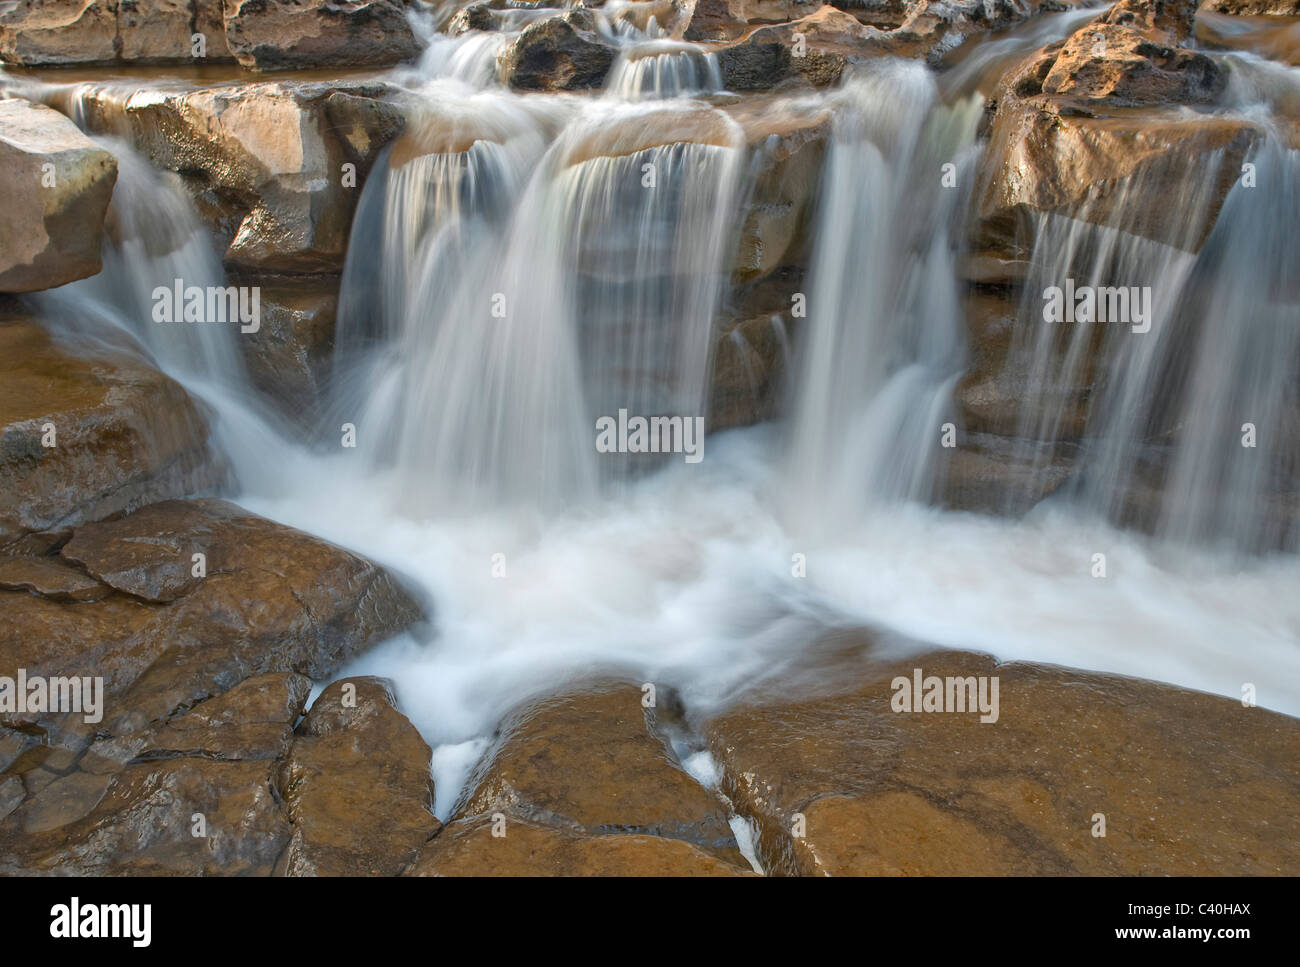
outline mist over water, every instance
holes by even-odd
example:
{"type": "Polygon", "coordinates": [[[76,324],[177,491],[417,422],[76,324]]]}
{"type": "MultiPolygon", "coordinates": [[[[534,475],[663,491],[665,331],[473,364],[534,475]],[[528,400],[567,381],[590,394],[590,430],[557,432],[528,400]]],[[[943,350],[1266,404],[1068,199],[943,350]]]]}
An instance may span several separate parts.
{"type": "MultiPolygon", "coordinates": [[[[1020,316],[1032,386],[1060,386],[1074,379],[1091,336],[1042,327],[1039,291],[1068,272],[1080,281],[1120,275],[1163,288],[1159,311],[1189,319],[1186,339],[1159,321],[1145,340],[1112,329],[1101,356],[1111,378],[1088,416],[1080,484],[1017,519],[950,512],[933,507],[942,459],[935,446],[942,423],[957,421],[952,392],[967,364],[956,240],[971,200],[966,189],[932,190],[942,163],[953,162],[958,186],[972,184],[982,100],[970,94],[981,64],[955,87],[914,64],[881,63],[816,98],[834,113],[801,330],[783,422],[709,436],[702,463],[597,454],[594,420],[623,408],[646,415],[706,416],[711,346],[745,183],[749,150],[735,122],[704,94],[720,87],[716,66],[695,49],[621,26],[627,45],[609,88],[597,96],[520,97],[496,83],[497,35],[434,36],[420,66],[393,75],[428,106],[378,162],[360,201],[344,276],[325,444],[303,442],[258,408],[243,372],[236,328],[155,328],[142,298],[174,278],[222,280],[184,195],[118,144],[117,235],[100,276],[43,297],[49,318],[81,339],[103,317],[213,408],[218,445],[238,475],[240,505],[374,557],[425,595],[432,623],[375,649],[347,671],[392,677],[404,708],[434,746],[438,786],[456,790],[501,715],[524,697],[604,671],[676,687],[693,710],[720,708],[751,688],[778,682],[785,693],[843,683],[823,632],[866,626],[886,648],[940,645],[1156,679],[1237,698],[1253,682],[1261,705],[1300,715],[1300,569],[1295,538],[1259,510],[1270,477],[1296,469],[1216,461],[1211,452],[1252,412],[1263,426],[1297,384],[1295,302],[1285,260],[1300,181],[1295,151],[1266,139],[1255,162],[1287,191],[1268,198],[1234,189],[1200,255],[1077,219],[1044,218],[1020,316]],[[1131,529],[1119,496],[1131,489],[1153,428],[1170,430],[1152,537],[1131,529]],[[342,422],[358,427],[355,450],[330,442],[342,422]],[[1179,392],[1157,407],[1172,371],[1185,375],[1179,392]],[[1107,554],[1108,579],[1089,574],[1095,552],[1107,554]],[[1172,432],[1191,422],[1213,429],[1199,437],[1172,432]],[[653,196],[640,187],[648,170],[664,189],[653,196]]],[[[1293,75],[1254,69],[1247,54],[1238,57],[1241,110],[1300,88],[1293,75]]],[[[1025,440],[1061,443],[1064,401],[1036,410],[1020,429],[1025,440]]],[[[1207,205],[1193,193],[1178,200],[1194,233],[1207,205]]]]}

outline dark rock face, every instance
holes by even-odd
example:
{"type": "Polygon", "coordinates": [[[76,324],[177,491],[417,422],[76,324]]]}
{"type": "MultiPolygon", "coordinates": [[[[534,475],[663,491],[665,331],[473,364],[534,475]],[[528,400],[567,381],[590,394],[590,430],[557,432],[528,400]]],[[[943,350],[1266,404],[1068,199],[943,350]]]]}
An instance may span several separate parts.
{"type": "Polygon", "coordinates": [[[419,48],[406,16],[402,0],[225,0],[225,36],[232,53],[242,66],[260,70],[328,67],[387,66],[415,56],[419,48]]]}
{"type": "Polygon", "coordinates": [[[511,86],[519,90],[538,91],[577,90],[601,86],[616,56],[615,48],[606,43],[595,33],[593,19],[588,11],[577,10],[530,25],[502,57],[503,76],[511,86]]]}

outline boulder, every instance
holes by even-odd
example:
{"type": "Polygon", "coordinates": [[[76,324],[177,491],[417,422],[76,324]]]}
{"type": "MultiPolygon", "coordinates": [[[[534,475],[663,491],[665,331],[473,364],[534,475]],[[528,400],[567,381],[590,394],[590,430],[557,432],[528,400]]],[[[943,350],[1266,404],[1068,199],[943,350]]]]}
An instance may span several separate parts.
{"type": "Polygon", "coordinates": [[[249,334],[239,342],[250,380],[277,408],[283,416],[306,428],[311,426],[324,401],[325,382],[329,371],[337,310],[339,280],[337,276],[310,277],[296,283],[290,280],[262,286],[261,303],[262,322],[258,332],[249,334]]]}
{"type": "Polygon", "coordinates": [[[501,55],[502,75],[512,88],[528,91],[560,91],[601,87],[618,51],[596,32],[594,17],[584,8],[530,24],[501,55]]]}
{"type": "Polygon", "coordinates": [[[842,680],[855,682],[849,691],[794,702],[769,694],[717,718],[704,727],[737,809],[757,823],[759,857],[768,873],[814,875],[1290,875],[1300,868],[1300,824],[1290,807],[1300,789],[1292,764],[1300,750],[1300,721],[1238,702],[1145,681],[1026,663],[998,664],[987,657],[952,650],[844,669],[842,680]],[[996,721],[982,721],[980,711],[893,711],[896,678],[902,677],[910,693],[915,668],[928,677],[999,681],[996,721]]]}
{"type": "Polygon", "coordinates": [[[725,805],[681,768],[664,739],[650,730],[656,718],[642,707],[642,688],[613,681],[600,681],[531,702],[511,714],[499,729],[497,741],[471,778],[471,791],[446,829],[423,849],[411,872],[420,875],[506,874],[538,875],[604,871],[635,872],[642,859],[652,868],[713,873],[743,871],[745,865],[729,826],[725,805]]]}
{"type": "Polygon", "coordinates": [[[1224,198],[1240,174],[1242,161],[1258,142],[1261,132],[1247,120],[1177,111],[1171,105],[1212,100],[1222,88],[1223,78],[1213,60],[1174,44],[1190,30],[1185,4],[1177,17],[1172,5],[1134,3],[1118,6],[1062,42],[1043,47],[1014,68],[999,87],[977,197],[981,222],[980,242],[1013,257],[1035,212],[1057,212],[1196,252],[1209,233],[1224,198]],[[1192,219],[1181,206],[1134,204],[1132,198],[1183,194],[1187,185],[1201,184],[1208,172],[1212,182],[1205,188],[1205,202],[1192,219]]]}
{"type": "Polygon", "coordinates": [[[63,588],[0,591],[9,620],[0,633],[0,675],[22,666],[35,675],[77,675],[93,667],[104,678],[110,711],[99,731],[114,735],[134,733],[259,674],[292,672],[318,678],[329,674],[347,660],[419,619],[420,609],[387,573],[360,557],[217,499],[161,502],[113,520],[80,526],[59,553],[37,558],[76,566],[83,574],[116,593],[90,604],[67,600],[63,588]]]}
{"type": "Polygon", "coordinates": [[[0,101],[0,196],[7,200],[6,230],[0,240],[0,292],[27,292],[51,288],[99,273],[101,266],[101,249],[105,216],[117,177],[117,159],[83,134],[73,123],[52,109],[17,99],[4,99],[0,101]]]}
{"type": "Polygon", "coordinates": [[[845,69],[853,62],[893,52],[893,44],[886,32],[861,24],[853,16],[824,4],[814,12],[791,22],[757,27],[716,53],[725,89],[733,91],[766,90],[793,78],[800,78],[818,87],[834,86],[839,83],[845,69]]]}
{"type": "Polygon", "coordinates": [[[383,82],[312,82],[278,81],[194,89],[180,86],[127,92],[112,85],[82,90],[79,106],[92,129],[123,135],[157,167],[187,174],[191,191],[207,199],[199,210],[213,218],[219,231],[227,222],[238,224],[224,258],[230,266],[249,272],[334,273],[341,271],[353,214],[365,177],[379,152],[405,124],[401,109],[383,99],[392,92],[383,82]]]}
{"type": "Polygon", "coordinates": [[[335,681],[320,694],[297,729],[292,748],[280,767],[279,785],[294,832],[277,871],[284,875],[396,875],[415,858],[416,851],[440,831],[441,825],[433,815],[434,787],[430,772],[431,750],[408,720],[397,709],[390,682],[375,677],[335,681]]]}
{"type": "Polygon", "coordinates": [[[53,343],[44,331],[27,320],[0,320],[0,551],[43,550],[65,538],[77,526],[156,501],[215,486],[225,478],[225,471],[208,450],[208,422],[198,407],[179,384],[131,356],[80,358],[53,343]]]}
{"type": "Polygon", "coordinates": [[[416,56],[420,48],[406,15],[406,4],[399,0],[225,0],[225,36],[231,52],[243,67],[260,70],[388,66],[416,56]]]}

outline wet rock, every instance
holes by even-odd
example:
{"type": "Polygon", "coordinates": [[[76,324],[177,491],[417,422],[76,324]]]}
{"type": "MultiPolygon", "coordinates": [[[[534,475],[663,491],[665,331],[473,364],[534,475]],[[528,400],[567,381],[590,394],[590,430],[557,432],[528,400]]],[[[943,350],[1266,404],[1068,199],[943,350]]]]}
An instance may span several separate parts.
{"type": "Polygon", "coordinates": [[[719,873],[743,870],[745,865],[735,843],[722,802],[679,767],[663,740],[649,729],[640,687],[609,681],[602,681],[525,704],[503,722],[496,744],[471,778],[471,792],[443,833],[423,849],[411,872],[418,874],[563,874],[604,869],[636,873],[638,866],[719,873]]]}
{"type": "Polygon", "coordinates": [[[104,220],[118,172],[114,157],[85,136],[73,123],[54,110],[19,99],[0,99],[0,196],[7,200],[6,229],[0,240],[0,292],[26,292],[47,289],[99,273],[104,220]]]}
{"type": "Polygon", "coordinates": [[[830,126],[829,111],[788,113],[780,112],[760,102],[733,116],[741,123],[752,152],[748,184],[750,190],[732,270],[734,282],[747,282],[768,274],[784,264],[804,264],[807,255],[809,224],[813,215],[830,126]]]}
{"type": "Polygon", "coordinates": [[[23,590],[0,590],[7,625],[0,632],[0,674],[103,676],[106,695],[97,722],[75,712],[10,715],[0,725],[0,870],[9,873],[270,875],[274,871],[398,872],[436,827],[428,778],[429,749],[391,703],[387,690],[359,679],[357,708],[335,711],[339,687],[328,689],[295,735],[313,676],[324,677],[349,658],[414,621],[419,611],[387,574],[351,554],[216,500],[156,504],[121,519],[80,529],[70,542],[87,571],[101,574],[119,590],[94,602],[55,600],[23,590]],[[206,556],[208,571],[199,583],[175,582],[173,562],[198,546],[206,556]]]}
{"type": "Polygon", "coordinates": [[[1129,113],[1107,108],[1079,109],[1068,99],[1046,95],[1018,96],[1009,91],[998,101],[980,186],[979,211],[987,238],[997,238],[1000,245],[1010,249],[1029,224],[1023,218],[1034,212],[1058,212],[1100,225],[1107,225],[1191,251],[1198,251],[1213,225],[1224,198],[1242,171],[1242,162],[1261,137],[1256,127],[1244,121],[1218,117],[1191,118],[1158,112],[1129,113]],[[1187,184],[1203,187],[1205,205],[1193,218],[1181,205],[1140,204],[1135,199],[1177,197],[1187,184]]]}
{"type": "Polygon", "coordinates": [[[54,602],[23,591],[0,591],[9,620],[0,633],[0,669],[25,668],[32,674],[104,676],[107,710],[99,731],[118,736],[138,732],[224,692],[252,676],[276,672],[325,677],[351,657],[416,621],[420,610],[389,575],[362,558],[219,500],[157,503],[118,520],[79,527],[70,543],[91,573],[117,585],[120,593],[93,604],[54,602]],[[204,577],[194,580],[195,554],[203,554],[204,577]]]}
{"type": "Polygon", "coordinates": [[[225,475],[207,449],[208,424],[181,385],[138,361],[127,357],[77,358],[53,343],[43,330],[27,321],[0,321],[0,549],[42,551],[81,524],[159,500],[216,485],[225,475]]]}
{"type": "Polygon", "coordinates": [[[402,112],[382,99],[392,93],[384,83],[279,81],[195,89],[176,87],[129,93],[110,85],[85,92],[81,103],[91,129],[124,135],[157,167],[189,175],[193,193],[212,196],[204,210],[222,223],[239,219],[225,257],[227,264],[242,271],[310,274],[339,272],[343,264],[353,212],[365,178],[378,153],[403,126],[402,112]]]}
{"type": "Polygon", "coordinates": [[[589,11],[579,9],[529,25],[501,56],[502,75],[514,89],[530,91],[554,91],[587,89],[601,86],[616,56],[616,48],[604,41],[596,31],[594,18],[589,11]]]}
{"type": "Polygon", "coordinates": [[[1019,293],[975,292],[966,301],[966,319],[971,348],[971,362],[956,392],[965,428],[976,433],[988,433],[1011,437],[1038,429],[1024,426],[1027,414],[1060,414],[1047,435],[1052,439],[1078,442],[1084,434],[1093,387],[1101,374],[1097,371],[1103,357],[1097,349],[1104,334],[1099,329],[1085,334],[1093,345],[1093,351],[1081,353],[1073,366],[1063,365],[1074,333],[1058,331],[1051,347],[1060,365],[1053,371],[1062,375],[1045,385],[1033,379],[1034,352],[1040,331],[1033,317],[1023,329],[1018,324],[1021,309],[1019,293]]]}
{"type": "Polygon", "coordinates": [[[260,70],[326,67],[388,66],[417,55],[419,47],[406,16],[405,4],[397,0],[225,0],[225,30],[228,47],[242,66],[260,70]]]}
{"type": "Polygon", "coordinates": [[[1226,699],[1144,681],[1025,663],[996,664],[989,657],[943,650],[844,672],[861,684],[850,693],[793,702],[772,696],[722,716],[705,727],[724,772],[724,787],[759,827],[758,853],[770,874],[1033,875],[1279,875],[1300,870],[1300,830],[1290,805],[1299,791],[1292,764],[1300,750],[1300,721],[1226,699]],[[894,677],[911,678],[916,667],[926,676],[999,678],[998,720],[982,724],[979,712],[893,712],[894,677]],[[1099,814],[1105,816],[1105,837],[1094,836],[1099,814]]]}
{"type": "Polygon", "coordinates": [[[725,326],[718,333],[713,354],[713,371],[710,383],[708,426],[710,432],[762,422],[777,417],[788,375],[790,344],[786,320],[780,313],[772,312],[740,320],[725,326]]]}
{"type": "Polygon", "coordinates": [[[496,829],[504,834],[493,836],[493,821],[488,817],[453,822],[421,852],[419,859],[404,875],[421,876],[728,876],[751,875],[749,869],[725,861],[689,842],[642,834],[583,835],[559,828],[514,819],[496,829]]]}
{"type": "Polygon", "coordinates": [[[938,472],[938,499],[941,504],[951,509],[1006,516],[1020,516],[1066,485],[1074,475],[1078,446],[1073,444],[1061,444],[965,430],[959,433],[956,448],[946,452],[938,472]]]}
{"type": "Polygon", "coordinates": [[[822,6],[815,12],[789,23],[758,27],[733,44],[719,50],[717,56],[724,86],[731,91],[767,90],[788,79],[799,77],[819,88],[838,84],[846,68],[854,62],[891,52],[891,44],[884,32],[862,24],[852,16],[829,6],[822,6]]]}
{"type": "Polygon", "coordinates": [[[56,601],[99,601],[113,592],[111,588],[57,557],[17,556],[2,556],[0,560],[0,590],[24,590],[41,597],[56,601]]]}
{"type": "Polygon", "coordinates": [[[282,875],[393,875],[401,871],[442,826],[433,815],[434,789],[430,771],[431,750],[405,716],[398,712],[389,681],[374,677],[336,680],[321,693],[298,728],[292,749],[282,766],[279,782],[294,833],[278,870],[282,875]]]}
{"type": "Polygon", "coordinates": [[[261,761],[220,761],[198,758],[180,758],[132,765],[113,775],[77,773],[62,781],[72,785],[65,791],[56,783],[26,802],[0,825],[0,843],[16,847],[0,865],[9,872],[73,875],[269,875],[289,840],[290,828],[273,791],[272,763],[261,761]],[[21,839],[15,835],[21,821],[21,839]]]}
{"type": "Polygon", "coordinates": [[[328,276],[305,280],[300,284],[287,283],[262,286],[261,325],[258,331],[239,341],[251,382],[288,418],[305,426],[311,425],[324,399],[325,384],[331,359],[338,302],[338,276],[328,276]]]}
{"type": "Polygon", "coordinates": [[[474,30],[485,31],[497,30],[498,22],[491,5],[485,2],[471,4],[462,8],[456,12],[448,22],[444,32],[450,36],[459,36],[474,30]]]}

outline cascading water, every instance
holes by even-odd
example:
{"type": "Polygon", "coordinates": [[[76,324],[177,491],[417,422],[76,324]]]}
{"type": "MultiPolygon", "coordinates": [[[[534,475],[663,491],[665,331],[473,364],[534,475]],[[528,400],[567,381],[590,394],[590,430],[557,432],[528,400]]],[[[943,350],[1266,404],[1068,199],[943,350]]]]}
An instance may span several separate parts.
{"type": "Polygon", "coordinates": [[[454,125],[411,132],[389,155],[383,180],[372,181],[357,221],[344,281],[339,369],[369,332],[380,334],[378,370],[389,370],[392,390],[378,393],[360,425],[380,428],[413,511],[536,501],[551,508],[583,499],[601,473],[593,443],[595,418],[619,413],[703,417],[713,316],[717,306],[739,166],[736,132],[721,112],[696,110],[688,116],[716,143],[646,142],[645,130],[674,130],[680,111],[593,102],[570,118],[555,141],[545,148],[543,128],[504,95],[509,123],[493,124],[478,111],[472,134],[454,125]]]}
{"type": "MultiPolygon", "coordinates": [[[[1225,156],[1189,157],[1177,210],[1185,213],[1179,236],[1158,242],[1119,227],[1091,224],[1087,209],[1076,218],[1041,216],[1017,330],[1022,340],[1015,365],[1029,373],[1026,390],[1037,406],[1026,407],[1019,431],[1027,459],[1041,474],[1053,448],[1073,438],[1069,424],[1084,412],[1075,477],[1060,497],[1085,512],[1121,523],[1138,523],[1180,547],[1211,546],[1237,554],[1300,548],[1287,491],[1300,459],[1300,439],[1286,421],[1300,375],[1300,316],[1286,252],[1288,236],[1300,215],[1300,152],[1286,146],[1267,122],[1261,123],[1259,148],[1251,155],[1254,185],[1238,179],[1217,213],[1210,205],[1225,156]],[[1150,318],[1137,322],[1043,323],[1044,293],[1067,284],[1083,289],[1150,293],[1150,318]],[[1241,445],[1252,427],[1259,437],[1252,446],[1241,445]]],[[[1154,187],[1137,180],[1125,187],[1116,208],[1136,222],[1145,215],[1137,199],[1150,196],[1154,187]]]]}
{"type": "MultiPolygon", "coordinates": [[[[921,66],[880,63],[833,92],[798,95],[796,104],[832,110],[834,134],[822,178],[805,318],[793,318],[800,354],[786,427],[759,427],[710,438],[704,463],[665,460],[655,474],[627,475],[620,456],[596,453],[594,418],[619,410],[702,416],[714,322],[750,172],[741,135],[723,107],[687,97],[718,85],[672,73],[695,58],[638,65],[629,55],[610,89],[596,95],[518,96],[498,83],[493,34],[437,40],[419,67],[391,75],[412,97],[408,130],[377,163],[360,199],[343,280],[328,431],[355,422],[357,450],[316,449],[276,433],[241,400],[239,359],[198,327],[155,327],[138,296],[176,277],[222,281],[216,257],[182,266],[142,257],[163,183],[134,191],[133,162],[124,161],[110,271],[45,298],[88,307],[90,287],[131,282],[117,294],[94,291],[164,368],[209,400],[220,417],[218,444],[240,467],[242,505],[369,554],[427,592],[437,633],[413,632],[378,648],[346,671],[393,677],[403,706],[434,746],[441,816],[502,715],[522,698],[604,670],[677,687],[692,710],[720,707],[759,681],[793,691],[837,678],[814,645],[827,625],[870,625],[883,643],[914,640],[1160,679],[1228,695],[1257,680],[1263,706],[1300,711],[1300,610],[1293,593],[1300,566],[1288,555],[1225,568],[1223,556],[1191,548],[1175,568],[1162,564],[1142,536],[1107,525],[1109,487],[1137,474],[1153,427],[1207,426],[1204,436],[1155,440],[1168,455],[1160,531],[1192,541],[1240,532],[1254,545],[1275,534],[1253,514],[1251,496],[1294,466],[1272,449],[1269,466],[1214,461],[1203,451],[1249,418],[1269,428],[1294,359],[1294,290],[1285,273],[1285,225],[1296,222],[1294,153],[1279,144],[1256,153],[1260,182],[1285,190],[1234,190],[1200,254],[1063,219],[1042,224],[1029,290],[1064,272],[1160,277],[1194,340],[1113,336],[1100,355],[1110,372],[1108,406],[1095,406],[1087,428],[1097,445],[1073,497],[1095,516],[1041,511],[1022,521],[946,513],[928,505],[954,384],[965,366],[955,234],[967,203],[981,104],[961,97],[982,69],[940,87],[921,66]],[[1169,412],[1155,412],[1147,380],[1179,361],[1184,384],[1169,412]],[[1080,564],[1100,543],[1124,582],[1095,582],[1080,564]],[[792,556],[806,557],[806,577],[792,574],[792,556]],[[605,467],[621,486],[600,486],[605,467]]],[[[1042,384],[1062,385],[1092,346],[1037,346],[1048,330],[1036,321],[1025,347],[1042,384]]],[[[1243,101],[1295,97],[1293,73],[1258,70],[1243,101]]],[[[1022,436],[1054,440],[1065,418],[1044,409],[1023,424],[1022,436]]],[[[631,54],[652,31],[613,27],[631,54]]]]}
{"type": "Polygon", "coordinates": [[[797,528],[836,529],[847,519],[859,519],[870,502],[930,498],[942,424],[948,422],[952,389],[964,365],[962,318],[951,229],[964,207],[974,154],[974,134],[982,106],[977,98],[949,107],[940,104],[932,76],[916,64],[888,62],[846,82],[827,163],[807,303],[807,332],[789,428],[787,491],[797,528]]]}

